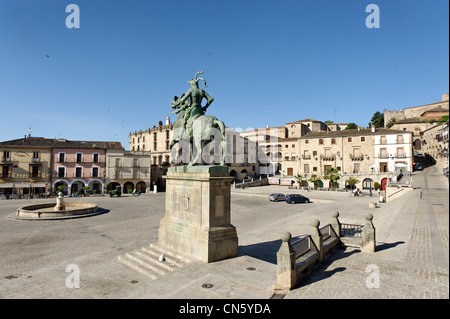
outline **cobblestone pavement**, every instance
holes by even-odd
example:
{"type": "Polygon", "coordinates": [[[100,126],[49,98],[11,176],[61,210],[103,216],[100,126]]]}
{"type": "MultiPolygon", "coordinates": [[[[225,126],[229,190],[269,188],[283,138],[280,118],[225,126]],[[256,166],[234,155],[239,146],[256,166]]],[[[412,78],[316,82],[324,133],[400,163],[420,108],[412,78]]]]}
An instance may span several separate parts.
{"type": "MultiPolygon", "coordinates": [[[[373,198],[366,196],[356,198],[347,193],[337,192],[306,192],[313,204],[288,205],[284,203],[272,203],[267,200],[267,195],[281,188],[269,186],[232,190],[232,223],[236,226],[239,239],[239,256],[210,264],[192,263],[152,281],[118,261],[118,256],[157,242],[159,221],[164,215],[164,193],[111,199],[107,197],[67,199],[81,201],[92,201],[109,210],[106,214],[85,218],[60,221],[16,221],[5,218],[19,207],[44,200],[16,200],[0,201],[0,298],[173,298],[190,299],[207,298],[212,299],[247,298],[269,299],[274,293],[272,287],[276,280],[276,253],[280,244],[280,237],[283,231],[290,231],[294,236],[309,233],[311,220],[317,217],[323,225],[330,221],[332,210],[339,210],[341,222],[361,224],[366,213],[373,213],[377,235],[377,253],[370,254],[348,247],[332,255],[308,277],[285,295],[284,299],[340,298],[344,299],[377,298],[449,298],[449,222],[448,181],[433,167],[413,175],[416,189],[391,202],[374,209],[368,207],[373,198]],[[74,264],[80,269],[80,288],[66,286],[70,273],[65,268],[74,264]],[[201,288],[203,283],[212,283],[212,289],[201,288]]],[[[300,192],[293,190],[282,189],[286,192],[300,192]]]]}

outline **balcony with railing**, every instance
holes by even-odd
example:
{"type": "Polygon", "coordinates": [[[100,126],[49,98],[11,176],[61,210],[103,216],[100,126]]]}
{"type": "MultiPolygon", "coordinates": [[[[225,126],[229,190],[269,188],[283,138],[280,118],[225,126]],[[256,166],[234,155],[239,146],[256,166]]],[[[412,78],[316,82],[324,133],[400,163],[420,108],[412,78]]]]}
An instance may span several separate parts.
{"type": "Polygon", "coordinates": [[[334,161],[336,158],[336,154],[321,154],[320,157],[323,161],[334,161]]]}
{"type": "Polygon", "coordinates": [[[303,154],[305,155],[302,155],[302,159],[305,160],[310,160],[311,159],[311,155],[307,154],[308,155],[303,154]]]}
{"type": "Polygon", "coordinates": [[[363,161],[364,159],[364,155],[362,154],[351,154],[350,152],[349,156],[350,154],[350,159],[353,161],[363,161]]]}

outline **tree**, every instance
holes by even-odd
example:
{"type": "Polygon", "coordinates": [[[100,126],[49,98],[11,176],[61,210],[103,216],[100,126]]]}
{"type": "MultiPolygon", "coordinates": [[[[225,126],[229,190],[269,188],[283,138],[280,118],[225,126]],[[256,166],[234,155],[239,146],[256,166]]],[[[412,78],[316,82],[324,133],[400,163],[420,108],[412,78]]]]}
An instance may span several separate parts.
{"type": "Polygon", "coordinates": [[[386,125],[387,128],[391,128],[396,122],[397,120],[394,116],[392,119],[391,117],[386,125]]]}
{"type": "Polygon", "coordinates": [[[340,178],[339,171],[335,168],[331,167],[327,169],[323,178],[326,180],[330,180],[330,181],[332,185],[332,189],[334,190],[338,184],[338,182],[337,182],[340,178]]]}
{"type": "Polygon", "coordinates": [[[378,111],[372,116],[371,121],[372,124],[375,128],[384,127],[384,115],[385,114],[378,111]]]}
{"type": "Polygon", "coordinates": [[[313,183],[314,187],[315,191],[316,190],[318,186],[320,181],[321,181],[321,178],[314,174],[313,174],[309,180],[309,181],[313,183]]]}
{"type": "Polygon", "coordinates": [[[334,122],[330,120],[327,120],[323,122],[326,124],[333,124],[334,122]]]}
{"type": "Polygon", "coordinates": [[[356,184],[360,182],[359,180],[353,177],[349,177],[346,181],[347,184],[351,186],[352,190],[354,188],[356,184]]]}
{"type": "Polygon", "coordinates": [[[355,123],[350,123],[346,126],[345,130],[356,129],[358,129],[358,125],[355,123]]]}
{"type": "Polygon", "coordinates": [[[449,119],[449,115],[445,115],[443,116],[438,120],[438,124],[444,123],[448,121],[449,119]]]}

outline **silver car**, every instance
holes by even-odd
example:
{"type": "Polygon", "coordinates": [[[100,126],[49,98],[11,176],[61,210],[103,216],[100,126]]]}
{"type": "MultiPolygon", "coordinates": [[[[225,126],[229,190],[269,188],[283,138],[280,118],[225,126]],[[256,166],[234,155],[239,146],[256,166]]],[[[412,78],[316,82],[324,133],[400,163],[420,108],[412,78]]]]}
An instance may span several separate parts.
{"type": "Polygon", "coordinates": [[[284,201],[285,199],[285,195],[280,193],[274,193],[270,195],[269,196],[269,200],[272,201],[276,202],[280,201],[284,201]]]}

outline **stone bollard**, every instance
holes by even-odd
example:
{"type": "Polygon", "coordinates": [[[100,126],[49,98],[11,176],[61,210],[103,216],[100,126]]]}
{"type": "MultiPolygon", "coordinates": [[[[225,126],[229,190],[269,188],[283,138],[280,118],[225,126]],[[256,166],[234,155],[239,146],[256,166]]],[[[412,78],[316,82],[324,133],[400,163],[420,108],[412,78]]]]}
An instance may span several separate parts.
{"type": "Polygon", "coordinates": [[[316,219],[314,219],[311,224],[312,228],[310,235],[311,239],[315,245],[319,253],[319,262],[322,262],[324,257],[323,252],[323,237],[319,229],[320,221],[316,219]]]}
{"type": "Polygon", "coordinates": [[[375,227],[374,227],[372,222],[373,218],[373,214],[368,214],[366,217],[366,221],[363,230],[363,241],[361,247],[361,251],[366,252],[375,252],[376,248],[375,231],[375,227]]]}
{"type": "Polygon", "coordinates": [[[153,192],[154,193],[156,194],[157,192],[157,185],[154,185],[153,192]]]}
{"type": "Polygon", "coordinates": [[[290,243],[291,237],[292,237],[290,233],[286,231],[283,234],[281,238],[282,242],[279,250],[277,253],[277,281],[276,288],[278,289],[289,290],[295,286],[297,278],[296,270],[295,265],[295,253],[290,243]]]}
{"type": "Polygon", "coordinates": [[[63,194],[64,193],[60,192],[58,194],[56,205],[54,208],[55,211],[60,211],[65,209],[64,203],[63,194]]]}

